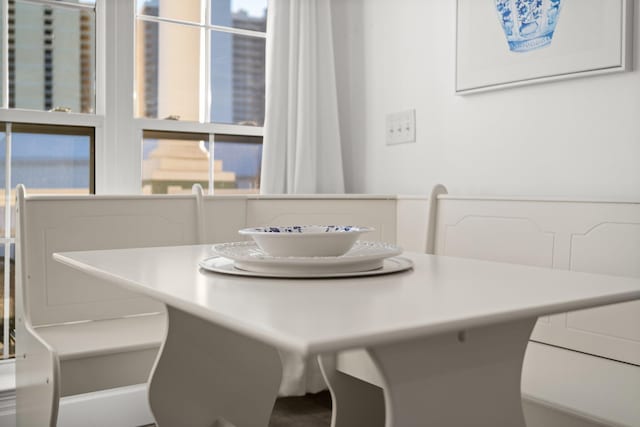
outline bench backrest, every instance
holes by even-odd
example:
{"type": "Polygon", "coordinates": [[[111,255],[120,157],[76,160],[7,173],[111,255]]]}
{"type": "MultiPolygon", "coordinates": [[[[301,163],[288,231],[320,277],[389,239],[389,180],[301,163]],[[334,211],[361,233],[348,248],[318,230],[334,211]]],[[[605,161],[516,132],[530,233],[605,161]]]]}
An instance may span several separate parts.
{"type": "MultiPolygon", "coordinates": [[[[436,254],[515,263],[587,272],[640,277],[640,203],[615,203],[571,201],[467,198],[441,196],[438,201],[438,209],[435,242],[436,254]]],[[[630,363],[640,365],[640,301],[626,303],[541,318],[532,336],[534,340],[630,363]]]]}
{"type": "Polygon", "coordinates": [[[24,314],[33,326],[58,323],[111,318],[163,311],[162,305],[149,299],[118,288],[103,281],[65,267],[52,259],[52,253],[64,251],[160,246],[197,243],[197,204],[194,196],[27,196],[23,187],[18,188],[19,234],[22,241],[19,248],[18,261],[21,265],[22,299],[24,314]]]}
{"type": "Polygon", "coordinates": [[[374,227],[374,231],[363,236],[364,240],[396,242],[396,196],[362,196],[358,195],[340,196],[304,196],[288,195],[286,196],[249,196],[241,197],[207,196],[203,198],[202,215],[204,219],[203,238],[205,242],[224,242],[244,240],[237,232],[240,228],[269,225],[320,224],[354,224],[374,227]]]}
{"type": "Polygon", "coordinates": [[[52,259],[52,253],[66,251],[224,242],[242,240],[236,231],[245,227],[272,224],[317,223],[354,224],[370,226],[376,230],[366,235],[366,240],[396,242],[399,232],[416,239],[417,248],[409,247],[405,249],[423,251],[425,238],[415,236],[424,233],[398,228],[398,224],[407,224],[401,218],[413,215],[416,206],[423,207],[427,199],[417,198],[402,202],[395,196],[340,195],[334,196],[203,196],[201,188],[194,188],[194,195],[172,196],[28,196],[21,185],[18,190],[19,232],[24,243],[19,245],[24,314],[33,326],[69,322],[112,318],[162,311],[162,305],[65,267],[52,259]]]}

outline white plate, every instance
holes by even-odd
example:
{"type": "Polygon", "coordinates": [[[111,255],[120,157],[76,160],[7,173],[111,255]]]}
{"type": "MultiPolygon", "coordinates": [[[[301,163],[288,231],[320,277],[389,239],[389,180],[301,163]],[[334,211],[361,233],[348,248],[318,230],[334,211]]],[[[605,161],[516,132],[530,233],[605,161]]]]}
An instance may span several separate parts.
{"type": "Polygon", "coordinates": [[[233,260],[224,257],[214,256],[203,260],[199,262],[199,266],[205,270],[219,273],[242,276],[276,278],[331,278],[354,277],[380,275],[393,273],[407,270],[413,267],[413,262],[407,258],[401,257],[395,257],[384,259],[380,268],[372,270],[336,273],[336,272],[310,273],[306,271],[291,271],[287,269],[281,271],[263,272],[242,270],[235,267],[233,260]]]}
{"type": "Polygon", "coordinates": [[[383,260],[400,254],[403,250],[396,246],[385,243],[359,241],[344,255],[333,257],[276,257],[265,254],[254,241],[248,242],[236,242],[213,245],[212,249],[216,255],[233,260],[237,269],[255,272],[279,274],[283,272],[289,272],[295,274],[330,274],[359,272],[378,269],[383,267],[383,260]]]}

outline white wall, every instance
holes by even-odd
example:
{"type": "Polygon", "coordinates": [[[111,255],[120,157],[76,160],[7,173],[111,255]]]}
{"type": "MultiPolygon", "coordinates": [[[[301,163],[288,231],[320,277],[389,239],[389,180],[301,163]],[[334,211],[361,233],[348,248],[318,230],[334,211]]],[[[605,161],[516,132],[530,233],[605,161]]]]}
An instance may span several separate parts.
{"type": "MultiPolygon", "coordinates": [[[[454,95],[455,39],[455,0],[332,0],[335,49],[346,181],[348,192],[426,194],[436,182],[445,183],[452,194],[540,196],[640,201],[640,72],[636,71],[561,81],[464,96],[454,95]],[[416,108],[417,143],[385,146],[385,114],[416,108]]],[[[634,29],[634,69],[640,56],[640,42],[634,29]]],[[[635,0],[634,25],[639,25],[640,4],[635,0]]]]}

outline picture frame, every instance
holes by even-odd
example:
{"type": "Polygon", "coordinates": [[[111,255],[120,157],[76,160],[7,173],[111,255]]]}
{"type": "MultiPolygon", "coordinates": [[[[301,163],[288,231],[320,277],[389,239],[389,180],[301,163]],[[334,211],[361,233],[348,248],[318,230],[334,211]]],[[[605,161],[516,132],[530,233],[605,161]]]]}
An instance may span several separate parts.
{"type": "Polygon", "coordinates": [[[460,95],[532,84],[630,70],[632,64],[633,0],[456,0],[456,40],[455,93],[460,95]]]}

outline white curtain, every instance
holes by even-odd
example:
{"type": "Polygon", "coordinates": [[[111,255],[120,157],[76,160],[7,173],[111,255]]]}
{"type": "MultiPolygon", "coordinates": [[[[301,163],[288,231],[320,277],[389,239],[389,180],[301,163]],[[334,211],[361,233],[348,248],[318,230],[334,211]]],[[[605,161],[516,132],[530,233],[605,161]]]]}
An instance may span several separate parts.
{"type": "Polygon", "coordinates": [[[330,0],[270,0],[268,10],[266,58],[266,103],[263,154],[260,186],[262,194],[313,193],[344,193],[344,186],[333,49],[330,0]]]}
{"type": "MultiPolygon", "coordinates": [[[[270,0],[268,6],[266,76],[266,105],[264,143],[260,186],[262,194],[287,194],[344,193],[344,186],[333,51],[330,0],[270,0]]],[[[315,357],[306,358],[290,351],[280,351],[283,367],[283,378],[279,394],[287,396],[318,392],[327,388],[315,357]]]]}

